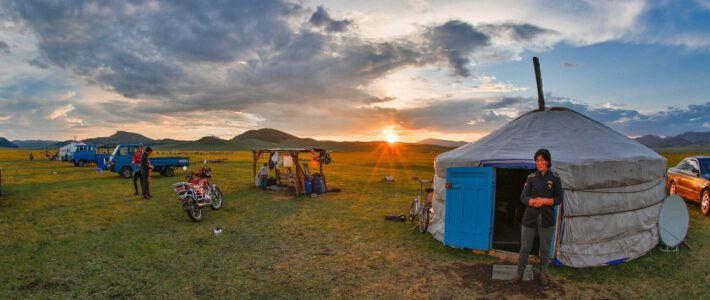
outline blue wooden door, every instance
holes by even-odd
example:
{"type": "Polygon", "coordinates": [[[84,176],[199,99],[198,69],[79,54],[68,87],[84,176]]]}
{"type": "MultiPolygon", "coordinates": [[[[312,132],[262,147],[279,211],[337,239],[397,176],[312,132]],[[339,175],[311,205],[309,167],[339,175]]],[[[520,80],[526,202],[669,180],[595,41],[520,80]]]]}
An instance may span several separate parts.
{"type": "Polygon", "coordinates": [[[494,208],[494,172],[492,167],[473,167],[469,168],[447,168],[447,184],[446,199],[445,222],[444,243],[453,246],[483,250],[489,250],[491,245],[494,208]]]}

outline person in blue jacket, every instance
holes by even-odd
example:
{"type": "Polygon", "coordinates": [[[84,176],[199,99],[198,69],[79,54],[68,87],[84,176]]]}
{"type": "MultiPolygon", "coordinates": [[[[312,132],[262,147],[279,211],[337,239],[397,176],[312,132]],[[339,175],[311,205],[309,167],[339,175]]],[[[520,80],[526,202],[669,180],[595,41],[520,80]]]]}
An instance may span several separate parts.
{"type": "Polygon", "coordinates": [[[534,155],[535,165],[537,170],[528,176],[521,195],[521,203],[526,206],[521,224],[521,247],[519,255],[517,274],[513,277],[512,282],[517,283],[521,281],[535,237],[539,235],[540,282],[544,285],[549,284],[548,268],[551,239],[554,232],[555,218],[554,206],[561,203],[563,195],[561,181],[558,175],[550,170],[551,164],[551,155],[548,149],[538,149],[534,155]]]}

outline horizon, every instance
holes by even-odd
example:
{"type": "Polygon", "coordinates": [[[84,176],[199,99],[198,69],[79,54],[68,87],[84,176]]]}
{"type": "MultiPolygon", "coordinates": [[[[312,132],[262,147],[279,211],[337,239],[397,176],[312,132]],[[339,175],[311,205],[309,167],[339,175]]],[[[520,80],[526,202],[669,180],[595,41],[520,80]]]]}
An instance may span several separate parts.
{"type": "MultiPolygon", "coordinates": [[[[183,140],[166,137],[152,137],[140,132],[133,132],[122,130],[117,131],[112,134],[104,136],[98,136],[73,139],[51,140],[52,139],[42,140],[34,139],[36,141],[45,141],[60,142],[73,141],[82,142],[87,139],[104,138],[108,138],[120,132],[123,132],[133,134],[138,134],[155,141],[170,139],[182,141],[196,141],[205,138],[213,137],[225,140],[230,140],[248,131],[252,130],[256,131],[268,129],[277,131],[295,136],[301,139],[311,138],[321,142],[326,142],[330,141],[339,142],[372,142],[393,143],[384,139],[380,140],[346,140],[324,139],[307,136],[301,136],[295,135],[283,130],[272,128],[259,128],[257,129],[252,129],[227,137],[223,137],[212,135],[208,135],[192,139],[183,140]]],[[[476,140],[472,141],[456,140],[451,140],[439,138],[427,138],[415,141],[402,141],[398,140],[394,143],[416,143],[428,140],[438,140],[446,142],[463,142],[467,143],[476,142],[476,140]]],[[[631,139],[635,139],[647,136],[656,136],[664,139],[675,136],[666,136],[651,134],[642,136],[626,136],[631,139]]],[[[678,134],[695,133],[710,133],[710,131],[689,131],[678,134]]],[[[34,141],[31,139],[6,139],[11,142],[18,141],[34,141]]]]}
{"type": "Polygon", "coordinates": [[[650,134],[667,137],[689,132],[710,131],[710,17],[710,0],[659,2],[637,0],[611,3],[570,2],[456,1],[434,4],[424,0],[404,0],[380,3],[339,1],[270,1],[229,3],[148,1],[130,2],[58,2],[51,4],[5,1],[0,7],[0,135],[10,140],[69,140],[111,136],[116,131],[135,132],[154,139],[196,140],[209,135],[227,140],[250,129],[273,128],[300,137],[337,141],[389,141],[415,142],[429,138],[473,142],[538,105],[532,57],[540,57],[544,93],[547,107],[562,106],[575,110],[631,138],[650,134]]]}

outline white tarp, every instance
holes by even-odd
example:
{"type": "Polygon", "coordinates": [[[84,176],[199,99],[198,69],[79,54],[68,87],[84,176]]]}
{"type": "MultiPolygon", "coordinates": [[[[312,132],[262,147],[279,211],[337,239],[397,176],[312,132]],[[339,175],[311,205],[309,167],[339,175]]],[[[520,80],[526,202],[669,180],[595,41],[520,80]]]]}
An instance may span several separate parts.
{"type": "Polygon", "coordinates": [[[626,258],[633,259],[650,251],[658,242],[657,222],[661,202],[665,196],[665,181],[666,159],[647,147],[603,125],[576,112],[565,109],[550,109],[552,110],[530,112],[512,121],[478,141],[441,154],[435,159],[435,200],[433,205],[436,217],[429,230],[436,239],[443,240],[444,233],[446,169],[450,167],[477,167],[484,163],[493,161],[532,162],[534,153],[539,148],[549,148],[552,158],[552,170],[560,176],[564,192],[564,213],[562,238],[558,246],[557,259],[566,265],[577,267],[599,266],[614,260],[626,258]]]}

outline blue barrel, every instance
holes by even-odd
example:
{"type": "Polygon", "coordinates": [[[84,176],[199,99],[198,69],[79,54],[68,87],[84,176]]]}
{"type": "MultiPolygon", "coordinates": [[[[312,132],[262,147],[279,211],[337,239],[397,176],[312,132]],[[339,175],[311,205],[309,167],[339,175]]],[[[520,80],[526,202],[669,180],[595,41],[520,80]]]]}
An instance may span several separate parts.
{"type": "Polygon", "coordinates": [[[313,184],[312,182],[313,188],[312,186],[313,193],[320,194],[324,193],[325,191],[324,183],[322,177],[318,176],[313,178],[313,184]]]}
{"type": "Polygon", "coordinates": [[[305,188],[306,194],[311,194],[312,192],[312,181],[310,179],[306,179],[305,182],[305,188]]]}

